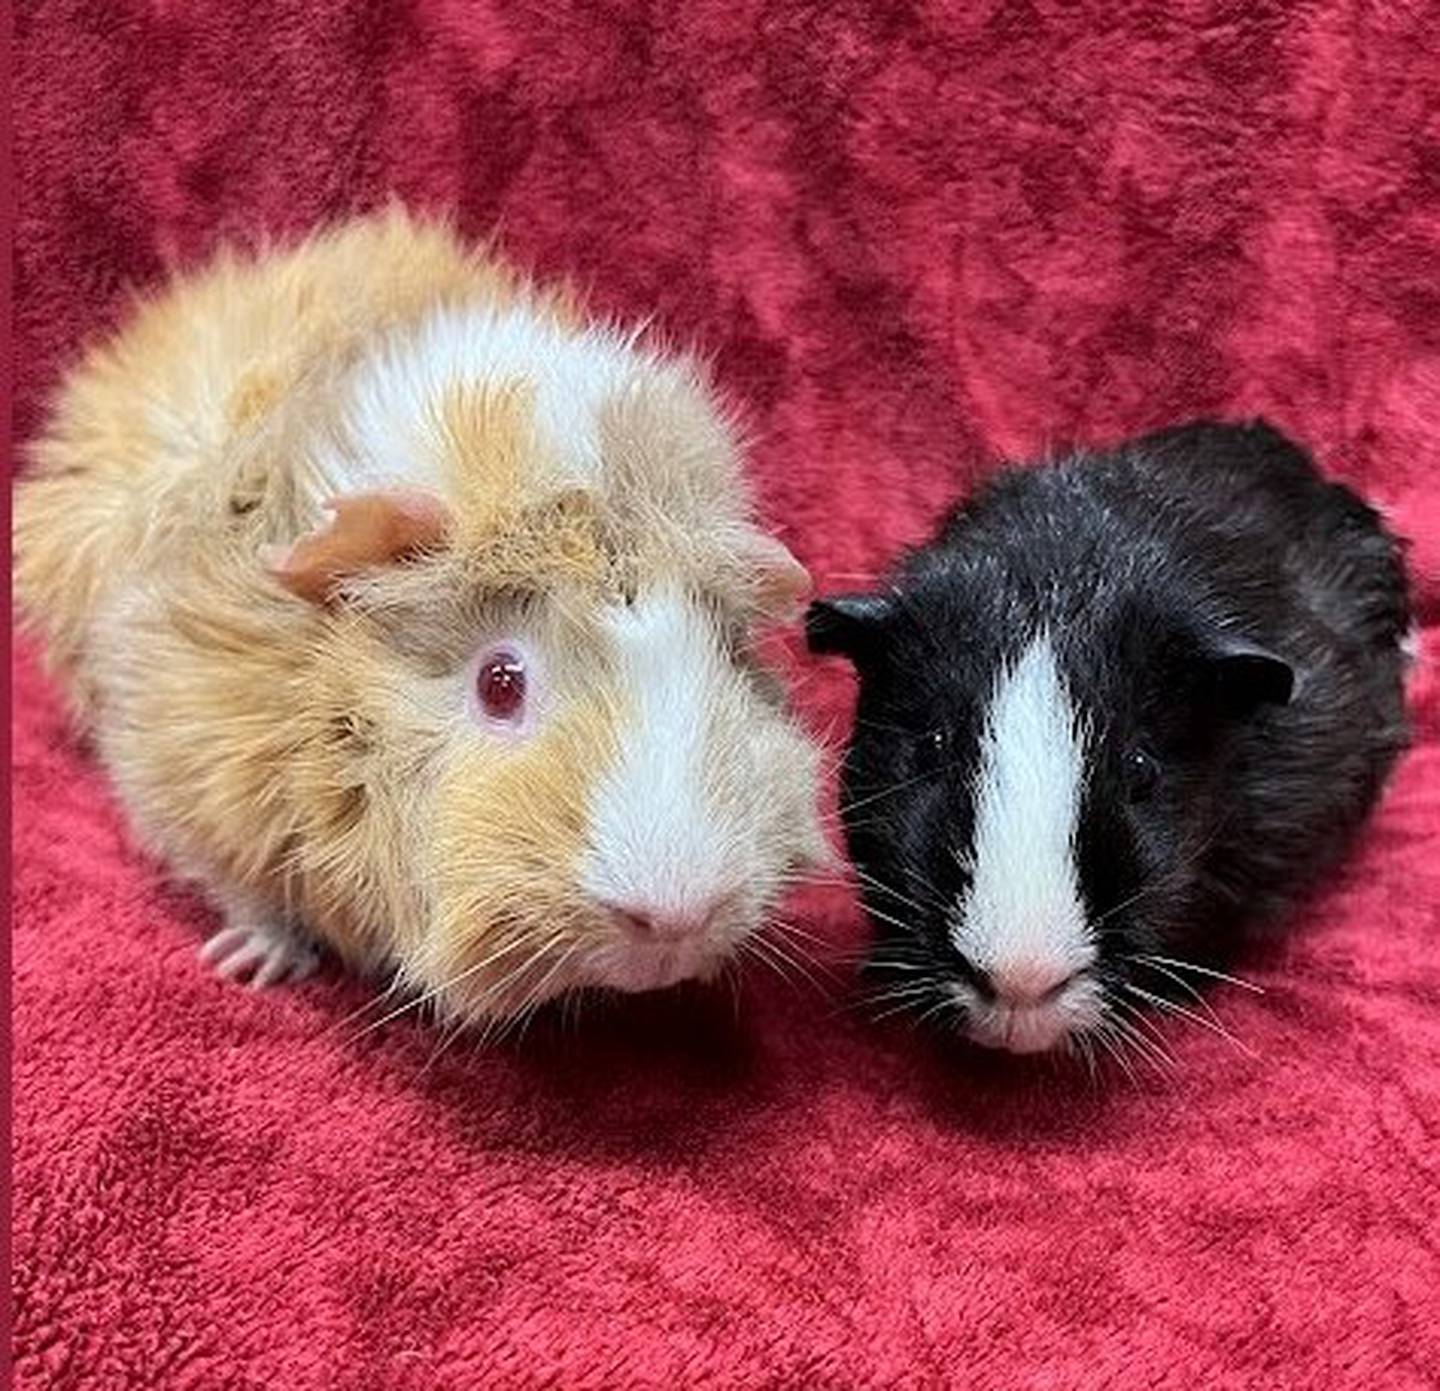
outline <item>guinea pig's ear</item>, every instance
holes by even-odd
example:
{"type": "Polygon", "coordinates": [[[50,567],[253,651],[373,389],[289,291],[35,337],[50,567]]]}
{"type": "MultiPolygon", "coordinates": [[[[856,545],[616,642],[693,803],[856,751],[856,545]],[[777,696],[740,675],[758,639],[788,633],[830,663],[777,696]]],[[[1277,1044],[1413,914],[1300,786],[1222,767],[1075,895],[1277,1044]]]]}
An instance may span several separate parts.
{"type": "Polygon", "coordinates": [[[263,547],[261,557],[267,571],[288,591],[317,605],[327,602],[344,579],[363,570],[376,568],[440,544],[453,523],[448,507],[434,494],[411,488],[393,488],[336,497],[323,504],[331,518],[290,545],[263,547]]]}
{"type": "Polygon", "coordinates": [[[1285,705],[1290,701],[1296,675],[1291,665],[1268,650],[1248,645],[1232,644],[1209,656],[1206,665],[1215,695],[1228,713],[1241,717],[1247,716],[1263,705],[1285,705]]]}
{"type": "Polygon", "coordinates": [[[756,604],[762,617],[773,622],[788,623],[797,616],[800,606],[812,588],[810,575],[784,544],[770,535],[756,531],[748,536],[745,543],[745,557],[756,578],[756,604]]]}
{"type": "Polygon", "coordinates": [[[872,649],[890,618],[895,601],[884,594],[850,594],[812,601],[805,616],[807,645],[812,653],[826,655],[843,655],[855,661],[872,649]]]}

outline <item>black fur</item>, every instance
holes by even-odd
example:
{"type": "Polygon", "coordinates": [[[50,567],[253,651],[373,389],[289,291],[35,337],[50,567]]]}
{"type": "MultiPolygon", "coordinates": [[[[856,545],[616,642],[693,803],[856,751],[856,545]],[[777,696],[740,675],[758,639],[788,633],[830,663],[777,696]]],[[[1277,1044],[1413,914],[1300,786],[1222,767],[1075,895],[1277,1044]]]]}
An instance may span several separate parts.
{"type": "Polygon", "coordinates": [[[944,917],[966,888],[955,848],[969,846],[980,719],[997,672],[1042,624],[1049,628],[1068,690],[1093,731],[1077,848],[1084,904],[1099,938],[1098,974],[1111,1000],[1123,981],[1183,1001],[1178,982],[1132,959],[1150,951],[1211,965],[1227,956],[1239,927],[1279,914],[1335,860],[1372,806],[1406,738],[1402,683],[1408,611],[1401,549],[1374,511],[1343,486],[1325,482],[1302,451],[1269,426],[1198,423],[1151,435],[1115,450],[1004,472],[949,516],[931,544],[907,556],[881,594],[816,601],[806,620],[812,650],[849,656],[861,677],[856,725],[842,771],[842,803],[847,842],[879,940],[876,961],[896,961],[934,984],[977,976],[950,943],[944,917]]]}

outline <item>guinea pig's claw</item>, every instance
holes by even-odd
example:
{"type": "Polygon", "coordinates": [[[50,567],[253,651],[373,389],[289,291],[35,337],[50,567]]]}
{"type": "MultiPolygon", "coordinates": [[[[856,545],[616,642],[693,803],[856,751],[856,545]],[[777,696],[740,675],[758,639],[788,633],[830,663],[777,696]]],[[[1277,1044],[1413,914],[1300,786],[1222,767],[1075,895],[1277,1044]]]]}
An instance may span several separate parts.
{"type": "Polygon", "coordinates": [[[287,927],[272,922],[257,921],[228,925],[210,937],[200,950],[200,959],[214,966],[216,975],[223,979],[238,980],[248,975],[250,989],[261,989],[281,981],[298,982],[311,974],[318,965],[318,953],[287,927]]]}

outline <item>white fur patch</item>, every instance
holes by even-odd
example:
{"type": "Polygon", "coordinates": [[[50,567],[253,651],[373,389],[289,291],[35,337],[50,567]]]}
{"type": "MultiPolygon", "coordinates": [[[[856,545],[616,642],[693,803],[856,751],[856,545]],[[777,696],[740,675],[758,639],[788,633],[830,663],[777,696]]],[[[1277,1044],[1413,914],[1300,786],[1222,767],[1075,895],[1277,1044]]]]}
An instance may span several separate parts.
{"type": "Polygon", "coordinates": [[[723,659],[702,618],[676,594],[645,596],[632,607],[615,610],[610,622],[626,705],[635,717],[627,724],[619,757],[597,787],[591,820],[593,845],[582,869],[582,885],[596,900],[633,907],[659,917],[687,917],[740,888],[726,876],[736,856],[707,794],[704,760],[710,718],[706,697],[725,679],[723,659]]]}
{"type": "Polygon", "coordinates": [[[1080,894],[1075,841],[1084,772],[1084,736],[1064,686],[1050,639],[1042,632],[998,679],[989,709],[974,790],[975,819],[970,888],[956,910],[951,929],[955,947],[978,969],[997,972],[1019,962],[1040,963],[1065,976],[1091,965],[1096,954],[1080,894]]]}
{"type": "Polygon", "coordinates": [[[328,487],[348,493],[399,482],[440,491],[441,480],[433,426],[436,407],[457,387],[528,382],[535,389],[535,425],[543,452],[558,465],[560,480],[583,484],[592,481],[600,465],[597,417],[603,404],[637,374],[661,365],[634,348],[634,337],[596,326],[578,332],[561,327],[523,304],[504,308],[439,309],[417,328],[395,336],[354,370],[346,388],[344,415],[352,436],[352,449],[330,451],[316,461],[328,487]]]}

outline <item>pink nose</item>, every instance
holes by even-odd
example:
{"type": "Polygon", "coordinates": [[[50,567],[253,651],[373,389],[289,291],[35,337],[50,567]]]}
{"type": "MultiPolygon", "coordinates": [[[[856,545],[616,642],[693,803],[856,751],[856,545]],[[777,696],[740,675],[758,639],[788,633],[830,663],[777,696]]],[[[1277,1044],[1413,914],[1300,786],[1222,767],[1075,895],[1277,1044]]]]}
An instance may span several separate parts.
{"type": "Polygon", "coordinates": [[[716,916],[718,904],[703,904],[681,908],[663,907],[648,907],[630,904],[610,904],[609,909],[628,935],[638,940],[659,941],[678,941],[703,932],[716,916]]]}
{"type": "Polygon", "coordinates": [[[988,981],[997,998],[1004,1003],[1014,1005],[1031,1005],[1041,1003],[1057,995],[1075,974],[1066,966],[1036,958],[1019,958],[998,964],[987,972],[988,981]]]}

